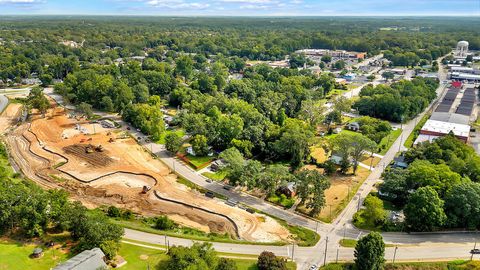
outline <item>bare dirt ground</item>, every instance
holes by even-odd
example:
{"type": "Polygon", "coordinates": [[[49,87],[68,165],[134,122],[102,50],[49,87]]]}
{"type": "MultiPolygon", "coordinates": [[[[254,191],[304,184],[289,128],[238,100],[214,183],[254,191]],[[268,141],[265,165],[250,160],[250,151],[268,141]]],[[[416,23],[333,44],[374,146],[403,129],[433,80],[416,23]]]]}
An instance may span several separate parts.
{"type": "Polygon", "coordinates": [[[0,133],[1,133],[5,132],[8,128],[16,123],[16,121],[21,114],[22,104],[14,103],[13,104],[9,104],[5,110],[2,114],[0,118],[0,133]]]}
{"type": "Polygon", "coordinates": [[[251,214],[241,209],[228,206],[221,200],[211,199],[176,182],[176,178],[163,163],[154,158],[131,138],[122,139],[116,138],[117,133],[112,129],[104,129],[100,125],[88,123],[85,119],[70,118],[63,108],[56,107],[53,103],[45,118],[40,115],[33,115],[30,121],[21,125],[9,134],[6,139],[14,159],[25,175],[45,188],[63,188],[71,192],[73,197],[91,208],[105,204],[126,208],[148,216],[163,214],[167,215],[182,225],[193,227],[208,232],[236,234],[235,224],[238,228],[238,234],[243,240],[265,242],[290,240],[289,231],[274,220],[259,214],[251,214]],[[162,197],[196,206],[231,218],[233,222],[224,217],[173,202],[161,200],[153,195],[154,190],[162,197]],[[147,194],[140,194],[143,186],[153,187],[147,194]],[[87,154],[87,146],[94,150],[87,154]],[[102,150],[94,149],[101,144],[102,150]]]}

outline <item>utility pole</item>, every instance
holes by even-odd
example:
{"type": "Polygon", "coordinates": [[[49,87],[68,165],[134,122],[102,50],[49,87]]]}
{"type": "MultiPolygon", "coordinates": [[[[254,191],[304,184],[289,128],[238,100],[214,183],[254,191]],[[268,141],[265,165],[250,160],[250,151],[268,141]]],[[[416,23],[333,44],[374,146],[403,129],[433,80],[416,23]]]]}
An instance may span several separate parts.
{"type": "Polygon", "coordinates": [[[293,242],[292,247],[292,253],[291,260],[294,261],[294,252],[295,248],[294,250],[295,246],[295,245],[293,242]]]}
{"type": "Polygon", "coordinates": [[[346,231],[346,223],[344,223],[343,228],[344,226],[344,231],[343,238],[345,241],[346,231]]]}
{"type": "Polygon", "coordinates": [[[326,238],[325,250],[324,259],[324,267],[326,264],[327,257],[328,243],[328,235],[326,238]]]}
{"type": "Polygon", "coordinates": [[[396,246],[394,252],[394,254],[392,264],[396,263],[395,262],[396,254],[398,247],[399,246],[396,246]]]}
{"type": "Polygon", "coordinates": [[[338,263],[339,252],[339,248],[340,246],[337,247],[336,259],[336,263],[338,263]]]}
{"type": "Polygon", "coordinates": [[[357,211],[357,213],[360,209],[361,196],[359,194],[358,198],[357,211]]]}
{"type": "Polygon", "coordinates": [[[315,232],[318,233],[318,223],[320,222],[316,221],[316,227],[315,232]]]}
{"type": "MultiPolygon", "coordinates": [[[[470,260],[473,260],[473,257],[474,253],[472,249],[471,253],[471,257],[470,260]]],[[[475,241],[474,248],[473,248],[475,251],[476,247],[477,241],[475,241]]]]}

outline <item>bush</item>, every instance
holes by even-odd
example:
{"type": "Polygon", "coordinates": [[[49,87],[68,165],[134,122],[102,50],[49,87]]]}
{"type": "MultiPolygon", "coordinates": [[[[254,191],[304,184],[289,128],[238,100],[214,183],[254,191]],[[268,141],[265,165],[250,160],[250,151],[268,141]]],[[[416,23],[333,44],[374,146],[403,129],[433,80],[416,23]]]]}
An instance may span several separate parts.
{"type": "Polygon", "coordinates": [[[125,220],[132,220],[134,218],[134,214],[132,210],[127,209],[125,210],[121,213],[121,218],[125,220]]]}
{"type": "Polygon", "coordinates": [[[323,165],[325,175],[331,175],[336,172],[336,168],[337,169],[335,164],[332,160],[328,160],[324,162],[323,165]]]}
{"type": "Polygon", "coordinates": [[[177,224],[166,216],[159,216],[154,219],[154,228],[160,230],[171,230],[177,227],[177,224]]]}
{"type": "Polygon", "coordinates": [[[107,216],[116,218],[121,216],[121,212],[120,209],[114,206],[109,206],[107,210],[107,216]]]}

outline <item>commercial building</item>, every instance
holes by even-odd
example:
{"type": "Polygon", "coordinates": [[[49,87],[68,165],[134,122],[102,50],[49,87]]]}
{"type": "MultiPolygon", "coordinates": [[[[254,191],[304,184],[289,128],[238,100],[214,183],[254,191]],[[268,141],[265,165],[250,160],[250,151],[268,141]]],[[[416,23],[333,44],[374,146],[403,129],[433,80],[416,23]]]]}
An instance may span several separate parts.
{"type": "MultiPolygon", "coordinates": [[[[452,132],[457,138],[467,143],[469,137],[470,127],[469,125],[453,123],[434,120],[429,119],[425,124],[420,131],[420,135],[426,135],[421,137],[423,138],[434,139],[441,136],[444,136],[452,132]]],[[[418,137],[415,143],[418,143],[420,136],[418,137]]]]}
{"type": "Polygon", "coordinates": [[[356,52],[341,50],[316,49],[302,49],[304,50],[299,50],[295,52],[298,53],[302,53],[306,55],[307,56],[323,56],[327,55],[338,58],[349,59],[365,59],[366,57],[366,53],[362,52],[356,52]]]}
{"type": "Polygon", "coordinates": [[[480,75],[475,74],[463,73],[453,72],[449,74],[449,78],[453,80],[459,80],[473,82],[480,82],[480,75]]]}

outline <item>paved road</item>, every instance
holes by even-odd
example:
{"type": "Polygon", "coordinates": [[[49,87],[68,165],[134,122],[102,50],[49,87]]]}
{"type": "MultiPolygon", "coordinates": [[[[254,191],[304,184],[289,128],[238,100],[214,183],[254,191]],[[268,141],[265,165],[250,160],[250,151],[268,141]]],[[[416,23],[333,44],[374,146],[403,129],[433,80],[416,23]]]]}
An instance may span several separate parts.
{"type": "MultiPolygon", "coordinates": [[[[367,233],[353,227],[351,223],[352,216],[357,210],[362,201],[370,192],[374,184],[379,180],[384,167],[390,163],[399,149],[403,149],[403,143],[414,128],[416,124],[430,108],[434,107],[435,101],[427,110],[414,119],[403,125],[402,133],[379,163],[359,189],[352,200],[332,224],[325,224],[282,209],[245,193],[225,190],[221,184],[206,182],[207,178],[198,174],[188,166],[168,154],[163,145],[141,142],[144,147],[154,153],[174,172],[200,186],[228,197],[277,217],[281,218],[294,225],[299,225],[317,231],[323,237],[315,247],[295,247],[294,257],[300,269],[307,269],[311,264],[322,264],[325,253],[325,246],[329,247],[326,258],[328,262],[335,261],[337,257],[341,260],[353,260],[353,249],[338,247],[338,241],[344,237],[356,239],[367,233]]],[[[397,260],[440,259],[468,258],[468,252],[478,238],[476,234],[468,233],[424,234],[391,233],[382,233],[386,242],[402,244],[423,244],[419,246],[402,246],[397,249],[397,260]]],[[[231,244],[227,243],[212,243],[217,251],[247,254],[259,254],[266,249],[282,256],[291,256],[292,246],[287,247],[231,244]]],[[[135,231],[127,229],[124,237],[149,243],[164,244],[165,238],[162,236],[135,231]]],[[[167,237],[171,244],[180,245],[188,245],[193,242],[186,239],[167,237]]],[[[386,259],[390,260],[393,256],[394,248],[387,248],[386,259]]],[[[143,134],[131,128],[130,132],[136,137],[146,138],[143,134]]],[[[437,90],[439,99],[445,91],[445,85],[441,85],[437,90]]],[[[440,70],[439,75],[441,82],[446,76],[444,70],[440,70]]],[[[125,130],[128,124],[119,120],[125,130]]],[[[360,89],[351,93],[358,93],[360,89]]]]}
{"type": "Polygon", "coordinates": [[[0,113],[3,112],[8,104],[8,98],[5,97],[5,95],[0,94],[0,113]]]}

